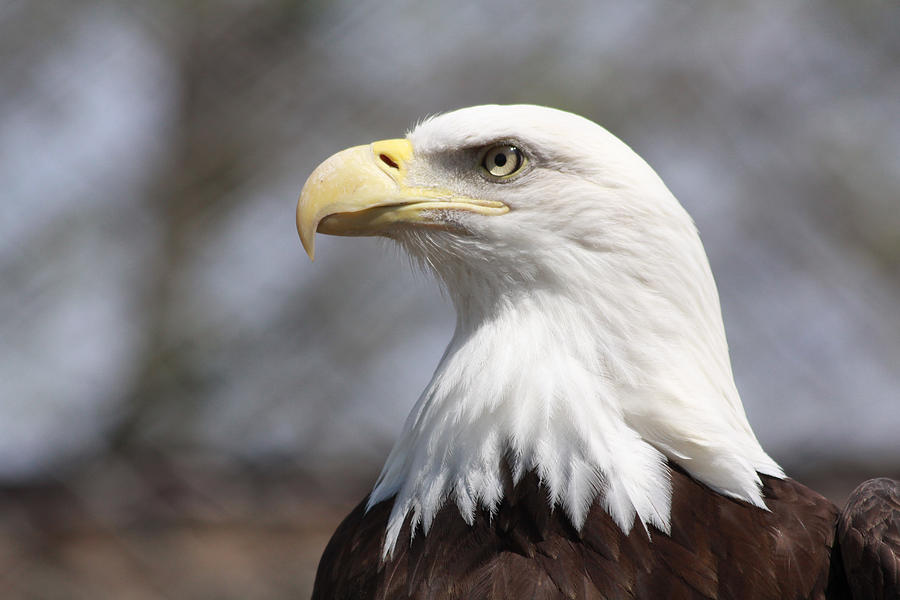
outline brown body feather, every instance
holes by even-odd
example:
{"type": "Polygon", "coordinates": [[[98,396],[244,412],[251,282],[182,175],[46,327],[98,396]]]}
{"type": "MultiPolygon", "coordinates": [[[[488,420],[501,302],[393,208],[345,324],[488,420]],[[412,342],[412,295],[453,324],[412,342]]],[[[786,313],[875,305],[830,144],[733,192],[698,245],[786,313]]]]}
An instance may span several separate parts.
{"type": "Polygon", "coordinates": [[[650,527],[649,533],[638,523],[626,536],[596,501],[581,532],[575,530],[561,510],[550,511],[546,490],[531,473],[516,486],[510,487],[495,516],[479,510],[472,526],[465,523],[453,502],[445,505],[439,512],[428,535],[419,530],[410,545],[409,523],[405,524],[392,559],[382,562],[382,546],[392,501],[381,502],[366,513],[364,501],[341,523],[321,559],[313,595],[314,600],[368,599],[563,599],[703,598],[716,599],[793,599],[846,597],[846,588],[829,580],[836,578],[830,563],[838,509],[824,497],[793,481],[763,477],[764,493],[770,512],[724,497],[697,482],[673,465],[672,534],[667,535],[650,527]]]}
{"type": "Polygon", "coordinates": [[[879,600],[900,600],[900,482],[885,478],[879,478],[864,482],[852,493],[839,519],[837,529],[837,542],[840,558],[839,565],[843,570],[848,587],[854,599],[879,600]]]}

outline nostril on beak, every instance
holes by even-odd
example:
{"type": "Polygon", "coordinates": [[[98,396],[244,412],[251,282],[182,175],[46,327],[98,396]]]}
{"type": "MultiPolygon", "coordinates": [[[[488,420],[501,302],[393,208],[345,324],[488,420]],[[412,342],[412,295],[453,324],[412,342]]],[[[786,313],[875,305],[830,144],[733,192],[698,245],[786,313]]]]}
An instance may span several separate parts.
{"type": "Polygon", "coordinates": [[[392,159],[386,154],[383,153],[379,155],[380,160],[386,164],[390,167],[399,170],[399,165],[392,159]]]}

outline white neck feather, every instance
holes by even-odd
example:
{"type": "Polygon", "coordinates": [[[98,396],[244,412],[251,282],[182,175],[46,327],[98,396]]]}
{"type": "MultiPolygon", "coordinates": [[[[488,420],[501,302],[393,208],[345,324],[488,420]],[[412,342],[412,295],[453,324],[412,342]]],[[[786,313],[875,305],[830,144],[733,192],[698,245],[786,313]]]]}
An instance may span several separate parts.
{"type": "MultiPolygon", "coordinates": [[[[511,467],[514,481],[534,469],[550,491],[550,503],[561,506],[575,527],[579,529],[596,497],[626,534],[637,520],[669,532],[671,484],[666,459],[673,460],[714,490],[764,508],[757,472],[783,477],[781,469],[763,452],[749,426],[733,383],[715,287],[698,237],[695,248],[687,248],[698,260],[683,262],[688,272],[672,274],[672,266],[628,265],[640,257],[604,252],[587,268],[582,254],[571,254],[572,264],[558,264],[546,273],[531,273],[523,286],[506,279],[499,285],[488,272],[477,274],[452,257],[439,264],[431,263],[451,290],[466,289],[467,294],[453,296],[458,312],[457,330],[432,379],[412,411],[370,497],[369,506],[396,495],[384,547],[385,557],[392,553],[405,518],[411,515],[413,536],[419,524],[426,534],[437,511],[450,498],[470,524],[478,507],[494,510],[503,497],[503,461],[511,467]],[[580,271],[586,279],[581,289],[572,280],[580,271]],[[552,273],[566,273],[565,283],[552,273]]],[[[557,248],[557,259],[567,255],[557,248]]]]}

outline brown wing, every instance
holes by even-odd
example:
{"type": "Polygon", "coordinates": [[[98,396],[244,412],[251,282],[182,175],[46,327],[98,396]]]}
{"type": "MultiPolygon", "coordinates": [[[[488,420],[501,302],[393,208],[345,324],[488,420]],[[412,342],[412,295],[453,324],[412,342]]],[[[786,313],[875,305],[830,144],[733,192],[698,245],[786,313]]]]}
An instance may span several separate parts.
{"type": "Polygon", "coordinates": [[[866,481],[854,490],[839,518],[837,532],[838,543],[848,586],[853,598],[872,600],[900,598],[900,482],[885,478],[879,478],[866,481]]]}
{"type": "Polygon", "coordinates": [[[777,599],[824,598],[837,510],[829,501],[794,481],[764,478],[769,512],[723,497],[698,483],[673,466],[672,535],[636,525],[626,537],[597,502],[593,507],[581,532],[575,531],[562,511],[547,508],[547,491],[531,473],[509,492],[495,515],[479,512],[472,527],[465,523],[452,503],[440,510],[427,537],[419,530],[410,545],[409,524],[404,525],[393,558],[382,564],[380,554],[391,501],[380,503],[366,514],[364,501],[347,517],[328,545],[319,566],[313,598],[322,600],[407,598],[441,600],[449,598],[472,600],[538,599],[731,598],[777,599]]]}

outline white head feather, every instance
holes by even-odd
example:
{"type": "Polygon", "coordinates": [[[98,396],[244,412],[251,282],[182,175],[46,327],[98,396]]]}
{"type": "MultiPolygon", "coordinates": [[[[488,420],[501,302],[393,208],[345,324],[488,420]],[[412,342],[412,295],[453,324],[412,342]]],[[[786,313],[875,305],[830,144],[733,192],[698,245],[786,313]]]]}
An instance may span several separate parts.
{"type": "Polygon", "coordinates": [[[625,533],[638,522],[669,532],[671,489],[667,458],[716,491],[763,508],[758,472],[783,478],[781,468],[762,450],[749,425],[734,384],[716,288],[694,223],[652,169],[626,145],[597,124],[572,114],[539,106],[475,106],[428,119],[407,135],[416,152],[407,176],[409,186],[445,188],[469,197],[503,201],[511,210],[506,215],[448,214],[452,229],[409,229],[394,236],[414,256],[436,273],[454,302],[458,316],[455,333],[433,377],[413,409],[371,495],[368,506],[396,496],[384,546],[385,555],[391,555],[406,517],[427,533],[436,512],[450,499],[470,524],[479,505],[493,511],[503,497],[502,465],[508,461],[515,480],[534,469],[577,529],[582,526],[592,502],[597,498],[625,533]],[[516,145],[528,159],[520,175],[500,183],[483,176],[479,160],[484,148],[498,142],[516,145]]]}

